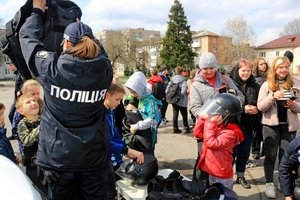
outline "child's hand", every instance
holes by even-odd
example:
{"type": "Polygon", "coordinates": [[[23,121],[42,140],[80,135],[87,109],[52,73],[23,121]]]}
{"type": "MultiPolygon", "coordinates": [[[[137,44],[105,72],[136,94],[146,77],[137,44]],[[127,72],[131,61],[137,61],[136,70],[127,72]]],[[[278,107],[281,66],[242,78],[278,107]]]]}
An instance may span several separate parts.
{"type": "Polygon", "coordinates": [[[217,122],[218,123],[222,121],[222,115],[211,115],[207,120],[214,122],[217,122]]]}
{"type": "Polygon", "coordinates": [[[136,161],[139,165],[140,164],[144,163],[144,154],[142,152],[134,150],[135,149],[130,149],[129,147],[127,155],[129,158],[136,159],[136,161]]]}
{"type": "Polygon", "coordinates": [[[20,158],[15,154],[16,165],[17,164],[18,166],[21,162],[20,158]]]}
{"type": "Polygon", "coordinates": [[[130,126],[130,132],[133,134],[135,134],[137,130],[138,129],[135,129],[131,124],[130,126]]]}

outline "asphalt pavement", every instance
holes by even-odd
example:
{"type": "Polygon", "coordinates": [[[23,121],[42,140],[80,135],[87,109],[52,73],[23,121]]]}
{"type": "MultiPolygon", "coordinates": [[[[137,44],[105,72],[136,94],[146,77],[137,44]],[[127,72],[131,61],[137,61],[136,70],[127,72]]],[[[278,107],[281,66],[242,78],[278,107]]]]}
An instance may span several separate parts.
{"type": "MultiPolygon", "coordinates": [[[[195,161],[197,157],[197,145],[196,141],[192,136],[192,134],[172,134],[172,109],[170,104],[167,111],[167,118],[169,121],[169,123],[161,125],[158,131],[158,140],[155,151],[159,162],[160,169],[165,168],[175,169],[179,171],[184,175],[192,179],[193,168],[195,161]]],[[[263,169],[263,158],[259,159],[261,160],[256,161],[257,165],[246,169],[245,176],[252,186],[251,189],[245,189],[235,183],[234,187],[234,191],[238,194],[239,200],[265,200],[270,199],[264,196],[265,186],[265,181],[263,169]]],[[[11,104],[13,100],[14,82],[12,81],[0,81],[0,102],[6,106],[6,116],[8,116],[8,112],[11,104]]],[[[11,134],[10,130],[11,128],[8,117],[5,122],[8,131],[7,135],[9,136],[11,134]]],[[[17,141],[11,141],[14,149],[16,153],[18,150],[17,141]]],[[[277,200],[283,199],[283,197],[278,189],[277,192],[277,200]]],[[[181,117],[180,115],[179,120],[179,127],[183,127],[181,117]]],[[[276,170],[274,181],[277,186],[277,172],[276,170]]],[[[277,164],[276,169],[277,171],[277,164]]]]}

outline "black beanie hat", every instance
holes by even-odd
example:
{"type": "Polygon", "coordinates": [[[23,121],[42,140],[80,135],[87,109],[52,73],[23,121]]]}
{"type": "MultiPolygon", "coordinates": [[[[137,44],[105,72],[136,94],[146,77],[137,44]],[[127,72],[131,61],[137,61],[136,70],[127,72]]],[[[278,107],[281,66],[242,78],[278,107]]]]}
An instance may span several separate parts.
{"type": "Polygon", "coordinates": [[[290,61],[291,62],[293,62],[293,57],[294,59],[293,53],[291,51],[287,50],[284,54],[284,56],[288,58],[290,61]]]}

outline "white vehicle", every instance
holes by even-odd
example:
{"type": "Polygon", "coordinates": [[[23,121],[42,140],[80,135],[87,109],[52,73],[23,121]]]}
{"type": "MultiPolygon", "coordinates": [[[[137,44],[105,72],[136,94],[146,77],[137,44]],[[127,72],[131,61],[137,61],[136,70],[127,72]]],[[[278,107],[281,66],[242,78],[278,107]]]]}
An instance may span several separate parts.
{"type": "Polygon", "coordinates": [[[31,200],[43,200],[45,199],[38,191],[33,185],[31,181],[17,165],[7,158],[1,155],[0,156],[0,199],[9,199],[16,200],[20,199],[31,200]]]}

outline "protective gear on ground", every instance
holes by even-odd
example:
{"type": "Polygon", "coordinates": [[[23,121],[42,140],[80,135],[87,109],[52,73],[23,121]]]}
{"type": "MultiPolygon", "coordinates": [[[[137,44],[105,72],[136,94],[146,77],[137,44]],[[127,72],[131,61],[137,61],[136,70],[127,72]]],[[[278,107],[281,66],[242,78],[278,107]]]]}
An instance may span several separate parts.
{"type": "Polygon", "coordinates": [[[144,154],[144,163],[142,164],[138,164],[138,163],[134,161],[127,163],[129,162],[125,162],[121,165],[120,169],[124,171],[122,172],[125,176],[133,181],[133,184],[140,185],[144,185],[148,184],[149,181],[157,175],[158,171],[158,162],[156,158],[153,155],[149,154],[144,154]]]}

